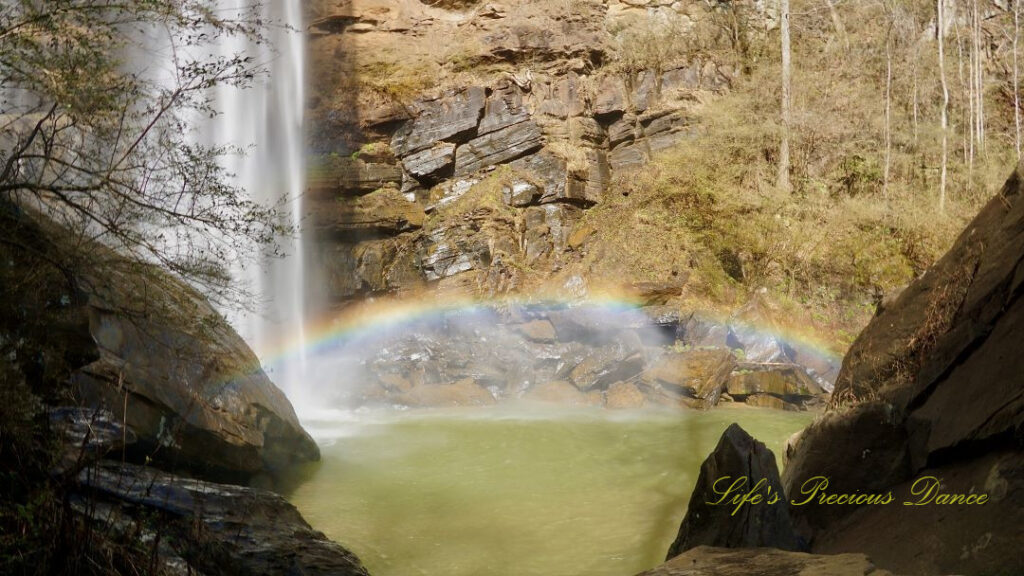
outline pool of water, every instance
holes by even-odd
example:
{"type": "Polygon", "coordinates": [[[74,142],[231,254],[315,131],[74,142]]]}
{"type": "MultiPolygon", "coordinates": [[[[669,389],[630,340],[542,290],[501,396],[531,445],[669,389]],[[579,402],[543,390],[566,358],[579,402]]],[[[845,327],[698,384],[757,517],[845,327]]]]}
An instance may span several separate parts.
{"type": "Polygon", "coordinates": [[[314,527],[358,554],[373,576],[583,576],[630,576],[660,563],[675,536],[701,464],[729,423],[737,422],[780,456],[784,440],[810,422],[814,414],[725,406],[706,412],[651,411],[621,412],[603,410],[505,406],[486,408],[323,414],[303,420],[322,448],[322,461],[303,470],[287,490],[288,498],[314,527]]]}

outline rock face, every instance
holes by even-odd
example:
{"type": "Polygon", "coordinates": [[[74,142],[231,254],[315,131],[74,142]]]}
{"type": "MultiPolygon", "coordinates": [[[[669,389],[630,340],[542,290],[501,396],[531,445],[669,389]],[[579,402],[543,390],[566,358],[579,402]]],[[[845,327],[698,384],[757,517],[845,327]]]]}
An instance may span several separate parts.
{"type": "Polygon", "coordinates": [[[148,454],[156,451],[198,470],[246,476],[320,458],[318,448],[299,423],[287,398],[264,374],[255,355],[214,309],[192,288],[159,272],[137,276],[113,272],[104,281],[94,280],[88,304],[89,330],[99,350],[99,359],[77,370],[72,381],[87,405],[109,409],[117,421],[124,421],[138,437],[138,448],[148,454]]]}
{"type": "Polygon", "coordinates": [[[892,576],[891,572],[878,568],[864,554],[817,555],[766,548],[731,549],[700,546],[688,551],[653,569],[636,576],[784,576],[803,575],[826,576],[892,576]]]}
{"type": "MultiPolygon", "coordinates": [[[[581,224],[586,210],[604,201],[615,174],[644,165],[655,153],[691,136],[704,102],[727,89],[737,71],[702,56],[680,53],[644,66],[610,67],[622,37],[666,24],[686,35],[703,19],[712,19],[722,6],[680,2],[520,2],[421,2],[414,0],[347,2],[315,1],[304,4],[311,27],[312,96],[309,105],[311,147],[317,156],[311,163],[308,213],[318,236],[316,262],[328,284],[326,294],[333,305],[345,305],[363,297],[417,290],[424,286],[488,297],[521,289],[516,270],[554,273],[586,252],[581,224]],[[495,227],[508,231],[499,254],[490,241],[438,241],[444,230],[466,237],[461,221],[439,206],[473,206],[483,196],[508,208],[477,214],[472,232],[495,227]]],[[[764,14],[762,3],[752,3],[749,13],[764,14]]]]}
{"type": "Polygon", "coordinates": [[[282,574],[364,576],[368,574],[356,556],[311,528],[293,507],[280,496],[267,491],[200,481],[167,474],[154,469],[105,461],[82,472],[78,481],[90,492],[74,497],[72,504],[79,512],[127,540],[136,539],[146,549],[153,549],[153,560],[161,560],[170,573],[251,575],[282,574]]]}
{"type": "Polygon", "coordinates": [[[129,459],[151,457],[191,468],[196,472],[242,479],[320,458],[318,448],[300,425],[289,401],[261,370],[258,359],[239,336],[196,290],[158,269],[129,263],[100,245],[83,245],[47,219],[21,210],[9,214],[21,240],[55,262],[69,261],[62,280],[73,287],[52,296],[62,302],[45,344],[65,359],[59,370],[71,374],[71,387],[81,411],[63,411],[53,422],[72,442],[95,416],[91,446],[86,446],[85,461],[107,450],[118,450],[123,439],[136,438],[127,450],[129,459]],[[81,249],[89,252],[88,258],[77,255],[81,249]],[[93,263],[87,270],[81,261],[93,263]]]}
{"type": "Polygon", "coordinates": [[[798,549],[798,544],[787,510],[774,454],[760,442],[755,440],[735,422],[726,429],[715,449],[701,465],[700,473],[677,537],[668,551],[668,560],[696,546],[714,546],[728,548],[748,548],[769,547],[792,551],[798,549]],[[749,493],[760,496],[762,500],[737,507],[729,502],[735,495],[749,493]]]}
{"type": "Polygon", "coordinates": [[[991,501],[983,506],[862,507],[851,510],[833,506],[802,506],[792,509],[799,527],[813,542],[814,549],[834,551],[856,548],[885,561],[888,568],[911,573],[1018,573],[1024,571],[1024,561],[1018,553],[1024,512],[1024,481],[1019,468],[1024,407],[1020,383],[1024,362],[1018,346],[1024,337],[1024,200],[1020,167],[961,235],[949,253],[880,312],[858,337],[843,363],[832,401],[832,411],[808,428],[791,446],[784,481],[791,496],[814,474],[830,477],[829,493],[852,490],[892,492],[898,500],[916,500],[908,491],[914,479],[929,475],[943,478],[941,490],[956,493],[989,493],[991,501]],[[920,525],[924,522],[929,528],[908,541],[899,540],[878,526],[920,525]]]}

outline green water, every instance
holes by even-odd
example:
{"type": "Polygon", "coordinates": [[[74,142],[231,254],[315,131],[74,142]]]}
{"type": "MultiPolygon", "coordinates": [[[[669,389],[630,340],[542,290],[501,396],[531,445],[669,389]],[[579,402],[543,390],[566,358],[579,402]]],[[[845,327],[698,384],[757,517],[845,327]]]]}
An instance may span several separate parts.
{"type": "Polygon", "coordinates": [[[630,576],[660,563],[674,538],[702,462],[728,425],[735,421],[779,455],[785,439],[811,421],[813,415],[742,407],[722,407],[708,412],[617,412],[593,409],[573,411],[557,408],[501,408],[369,413],[348,421],[310,420],[304,422],[321,444],[322,462],[306,471],[303,482],[291,490],[289,498],[312,525],[356,553],[374,576],[583,576],[630,576]]]}

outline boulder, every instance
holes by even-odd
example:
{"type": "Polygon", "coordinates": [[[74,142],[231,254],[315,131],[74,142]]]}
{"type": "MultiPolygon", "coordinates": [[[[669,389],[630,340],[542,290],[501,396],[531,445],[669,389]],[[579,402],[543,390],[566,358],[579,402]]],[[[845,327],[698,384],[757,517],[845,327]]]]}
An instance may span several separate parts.
{"type": "Polygon", "coordinates": [[[106,279],[92,279],[89,302],[90,332],[100,352],[99,359],[77,370],[71,380],[87,406],[105,408],[137,434],[139,449],[204,472],[249,475],[265,471],[280,471],[296,463],[319,459],[319,449],[302,427],[285,395],[266,377],[254,353],[208,302],[191,287],[159,271],[138,275],[129,270],[108,272],[106,279]]]}
{"type": "Polygon", "coordinates": [[[729,548],[773,547],[783,550],[797,550],[799,545],[790,520],[774,454],[762,443],[754,439],[735,422],[724,431],[715,449],[702,464],[699,476],[677,536],[668,553],[667,560],[697,546],[715,546],[729,548]],[[738,505],[730,502],[736,493],[750,493],[750,500],[738,505]]]}
{"type": "Polygon", "coordinates": [[[825,390],[809,375],[803,367],[793,364],[763,364],[741,363],[729,377],[726,386],[726,391],[733,397],[755,394],[769,394],[790,399],[795,399],[799,397],[810,397],[824,394],[825,390]]]}
{"type": "Polygon", "coordinates": [[[572,368],[568,375],[570,381],[582,391],[587,391],[593,389],[604,389],[618,381],[631,379],[639,375],[643,370],[645,362],[642,352],[634,351],[628,347],[617,345],[608,345],[595,349],[572,368]]]}
{"type": "Polygon", "coordinates": [[[712,406],[717,403],[718,396],[735,366],[735,359],[729,351],[724,349],[697,349],[678,352],[670,352],[663,354],[643,376],[646,380],[676,389],[692,397],[704,399],[712,406]]]}
{"type": "Polygon", "coordinates": [[[553,325],[546,319],[537,319],[518,325],[514,328],[529,340],[536,342],[554,342],[556,339],[556,334],[553,325]]]}
{"type": "Polygon", "coordinates": [[[518,207],[524,207],[536,203],[540,198],[543,191],[538,186],[531,182],[523,180],[518,180],[508,185],[502,187],[502,198],[505,203],[511,206],[518,207]]]}
{"type": "MultiPolygon", "coordinates": [[[[38,314],[46,321],[46,348],[35,352],[43,369],[70,375],[70,395],[85,412],[59,411],[53,416],[63,438],[74,443],[91,421],[93,438],[86,442],[84,459],[92,459],[107,450],[116,450],[134,434],[136,441],[126,450],[128,459],[150,457],[199,472],[242,478],[265,472],[279,472],[293,464],[319,459],[318,447],[300,425],[291,404],[261,369],[259,361],[243,340],[196,289],[158,268],[128,261],[99,244],[83,242],[43,216],[5,205],[1,208],[10,236],[44,257],[47,264],[57,262],[62,274],[44,287],[49,299],[38,314]]],[[[16,315],[0,323],[0,338],[35,339],[38,335],[23,330],[16,315]]],[[[34,310],[35,300],[25,297],[19,314],[34,310]]],[[[43,275],[49,266],[34,262],[43,275]]]]}
{"type": "Polygon", "coordinates": [[[139,546],[154,551],[152,560],[174,560],[182,574],[230,574],[244,576],[280,574],[367,576],[367,571],[355,555],[311,528],[292,505],[279,495],[268,491],[196,480],[168,474],[151,468],[111,462],[102,462],[79,473],[78,482],[91,494],[73,496],[71,501],[74,509],[113,534],[119,534],[126,540],[136,540],[139,546]]]}
{"type": "Polygon", "coordinates": [[[417,386],[410,391],[396,397],[396,401],[401,404],[414,407],[446,407],[469,406],[482,406],[495,404],[495,399],[491,392],[481,386],[472,378],[465,378],[450,384],[422,384],[417,386]]]}
{"type": "Polygon", "coordinates": [[[832,576],[894,576],[891,572],[879,568],[864,555],[851,553],[832,555],[819,555],[780,550],[775,548],[757,548],[733,549],[698,546],[655,568],[636,576],[793,576],[797,575],[832,576]]]}
{"type": "Polygon", "coordinates": [[[522,397],[527,400],[573,406],[581,406],[590,405],[591,401],[576,387],[571,383],[564,381],[550,381],[530,388],[522,397]]]}
{"type": "Polygon", "coordinates": [[[636,384],[629,382],[616,382],[609,386],[605,394],[606,403],[606,407],[612,409],[634,409],[643,407],[645,403],[645,396],[637,386],[636,384]]]}
{"type": "Polygon", "coordinates": [[[800,411],[801,407],[776,396],[769,394],[758,394],[750,395],[743,399],[744,403],[751,406],[765,408],[788,411],[800,411]]]}

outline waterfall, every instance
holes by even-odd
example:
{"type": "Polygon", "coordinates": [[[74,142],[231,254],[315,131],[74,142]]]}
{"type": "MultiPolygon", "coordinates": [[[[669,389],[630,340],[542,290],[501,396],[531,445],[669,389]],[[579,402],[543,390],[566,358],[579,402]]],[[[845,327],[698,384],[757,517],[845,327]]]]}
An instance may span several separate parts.
{"type": "MultiPolygon", "coordinates": [[[[296,230],[296,237],[282,239],[280,245],[284,258],[264,257],[255,265],[233,264],[234,275],[253,292],[256,299],[250,311],[228,313],[229,320],[261,359],[271,379],[295,401],[306,369],[304,334],[306,309],[305,254],[302,235],[302,195],[305,177],[303,123],[305,91],[305,43],[300,0],[275,0],[263,3],[264,21],[271,23],[267,33],[269,43],[256,43],[243,37],[230,36],[219,46],[224,56],[245,52],[269,72],[246,90],[224,85],[216,89],[216,105],[221,114],[206,124],[204,138],[211,142],[232,144],[246,148],[246,154],[225,157],[225,168],[236,176],[236,184],[262,205],[280,204],[289,224],[296,230]],[[296,354],[277,359],[284,347],[299,350],[296,354]]],[[[249,3],[241,0],[241,9],[249,3]]]]}

